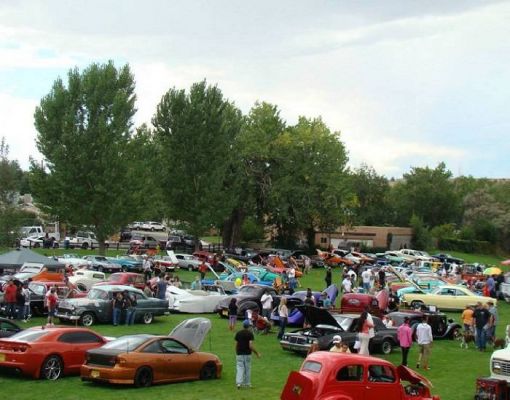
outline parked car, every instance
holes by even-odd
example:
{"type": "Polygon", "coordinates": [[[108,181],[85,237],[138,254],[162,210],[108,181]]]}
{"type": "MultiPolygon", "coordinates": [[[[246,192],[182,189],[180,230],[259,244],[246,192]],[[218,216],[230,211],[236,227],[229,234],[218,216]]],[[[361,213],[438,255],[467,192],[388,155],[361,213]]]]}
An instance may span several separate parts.
{"type": "MultiPolygon", "coordinates": [[[[317,345],[320,350],[329,350],[333,344],[333,336],[338,335],[342,338],[342,342],[348,344],[352,350],[358,337],[357,324],[360,314],[341,314],[331,313],[327,310],[313,306],[304,305],[302,306],[297,306],[305,316],[311,327],[301,329],[291,332],[286,332],[280,341],[282,349],[303,354],[307,354],[313,344],[317,345]]],[[[378,317],[373,316],[375,336],[370,341],[370,353],[379,352],[388,355],[397,344],[397,330],[394,328],[387,328],[378,317]]]]}
{"type": "Polygon", "coordinates": [[[109,273],[121,271],[122,269],[121,264],[113,262],[109,260],[105,256],[95,255],[91,255],[89,256],[83,256],[84,259],[90,262],[89,267],[94,270],[101,272],[109,272],[109,273]]]}
{"type": "Polygon", "coordinates": [[[78,374],[81,366],[85,360],[86,351],[102,346],[107,342],[105,338],[86,328],[66,327],[44,327],[33,327],[17,333],[10,337],[0,340],[0,368],[17,371],[36,379],[41,378],[54,381],[64,375],[78,374]]]}
{"type": "Polygon", "coordinates": [[[129,224],[128,223],[128,228],[134,230],[138,230],[142,228],[143,224],[143,222],[141,221],[134,221],[133,223],[129,224]]]}
{"type": "Polygon", "coordinates": [[[97,271],[85,269],[81,269],[76,271],[75,271],[73,275],[69,277],[69,282],[77,286],[77,288],[83,291],[88,291],[94,284],[105,281],[106,279],[105,273],[97,271]]]}
{"type": "Polygon", "coordinates": [[[159,242],[158,240],[151,236],[141,235],[133,235],[132,239],[130,241],[130,246],[137,246],[145,248],[155,248],[158,246],[159,242]]]}
{"type": "Polygon", "coordinates": [[[142,322],[145,324],[151,324],[155,316],[168,314],[168,301],[154,298],[149,298],[140,290],[130,286],[120,285],[107,285],[103,286],[94,286],[89,292],[86,298],[65,300],[59,303],[56,315],[61,321],[76,321],[85,326],[91,326],[97,322],[107,323],[112,321],[112,301],[118,292],[129,291],[127,292],[137,300],[135,321],[142,322]]]}
{"type": "Polygon", "coordinates": [[[169,271],[174,271],[178,269],[179,269],[179,265],[178,260],[173,252],[172,253],[171,255],[163,256],[155,256],[154,259],[154,263],[156,267],[157,265],[162,272],[169,271]]]}
{"type": "Polygon", "coordinates": [[[304,251],[300,250],[295,250],[297,251],[292,252],[291,256],[293,256],[296,260],[299,266],[302,267],[304,266],[304,257],[306,257],[310,258],[310,264],[312,268],[323,268],[325,265],[323,259],[321,258],[317,255],[307,255],[304,251]]]}
{"type": "Polygon", "coordinates": [[[123,228],[120,232],[119,239],[120,242],[126,242],[131,240],[132,238],[132,234],[131,229],[127,228],[123,228]]]}
{"type": "Polygon", "coordinates": [[[192,255],[188,254],[187,254],[178,253],[174,255],[176,256],[178,260],[178,264],[180,269],[185,269],[189,271],[198,271],[198,269],[201,263],[201,261],[197,258],[192,255]]]}
{"type": "Polygon", "coordinates": [[[143,264],[142,260],[132,256],[128,256],[106,257],[108,261],[115,263],[120,265],[123,272],[143,272],[143,264]]]}
{"type": "Polygon", "coordinates": [[[404,304],[413,308],[421,308],[427,306],[434,306],[441,310],[464,310],[467,305],[475,306],[479,302],[484,304],[490,301],[497,303],[497,299],[492,299],[491,297],[479,296],[474,293],[464,286],[454,285],[443,285],[445,286],[438,287],[429,293],[424,292],[420,293],[407,293],[402,296],[401,302],[404,304]]]}
{"type": "Polygon", "coordinates": [[[138,273],[126,272],[119,272],[110,275],[106,281],[104,280],[95,284],[94,286],[117,285],[122,285],[131,286],[141,290],[145,288],[146,284],[144,275],[138,273]]]}
{"type": "Polygon", "coordinates": [[[55,282],[49,281],[31,281],[28,286],[31,292],[30,301],[32,315],[43,315],[47,313],[47,309],[45,299],[46,299],[46,295],[53,287],[57,288],[56,292],[59,299],[83,297],[87,294],[84,292],[80,291],[77,287],[72,284],[67,284],[62,281],[55,282]]]}
{"type": "Polygon", "coordinates": [[[304,361],[299,371],[290,372],[281,395],[281,400],[306,400],[310,399],[323,400],[335,399],[350,400],[377,400],[381,399],[402,400],[440,400],[439,396],[432,396],[430,392],[432,385],[430,381],[409,368],[401,365],[396,367],[388,361],[378,358],[353,354],[346,354],[320,351],[310,354],[304,361]]]}
{"type": "Polygon", "coordinates": [[[29,247],[36,248],[43,247],[43,245],[45,240],[45,236],[29,236],[31,237],[26,237],[21,239],[20,242],[20,246],[23,247],[29,247]]]}
{"type": "Polygon", "coordinates": [[[6,318],[0,318],[0,338],[6,338],[11,336],[23,330],[21,327],[20,327],[13,321],[6,318]]]}
{"type": "Polygon", "coordinates": [[[75,236],[69,239],[69,245],[71,248],[78,247],[85,249],[92,248],[100,246],[96,236],[93,232],[82,231],[78,231],[75,236]]]}
{"type": "Polygon", "coordinates": [[[405,316],[410,319],[410,325],[414,333],[415,329],[422,318],[426,316],[428,319],[428,323],[432,329],[433,338],[436,340],[441,339],[458,339],[461,334],[462,336],[462,326],[458,323],[447,317],[447,315],[441,312],[433,312],[427,311],[423,312],[416,310],[407,310],[405,311],[398,311],[387,314],[387,317],[393,321],[393,326],[398,327],[403,324],[405,316]]]}
{"type": "Polygon", "coordinates": [[[273,287],[261,285],[244,285],[239,290],[237,294],[227,297],[221,301],[215,311],[222,317],[228,317],[228,306],[232,297],[237,298],[238,316],[244,317],[247,310],[254,310],[261,311],[262,307],[260,299],[264,293],[269,293],[273,298],[273,306],[277,306],[279,303],[280,297],[273,287]]]}
{"type": "Polygon", "coordinates": [[[433,258],[437,259],[442,262],[444,263],[445,262],[451,264],[451,263],[455,263],[459,265],[464,264],[464,260],[460,258],[452,256],[452,255],[444,253],[440,253],[430,256],[433,258]]]}
{"type": "Polygon", "coordinates": [[[157,231],[164,231],[166,230],[166,226],[161,223],[153,221],[147,221],[143,223],[141,227],[142,230],[157,231]]]}
{"type": "Polygon", "coordinates": [[[364,311],[367,306],[371,315],[381,316],[384,314],[388,306],[389,294],[386,290],[381,290],[375,295],[363,293],[345,293],[341,299],[341,313],[360,313],[364,311]]]}
{"type": "Polygon", "coordinates": [[[169,303],[169,309],[174,312],[191,313],[214,313],[220,301],[227,297],[223,288],[217,285],[203,285],[201,290],[189,290],[178,288],[174,286],[168,286],[166,292],[166,297],[169,303]]]}
{"type": "Polygon", "coordinates": [[[91,262],[76,254],[63,254],[63,255],[57,258],[57,261],[67,266],[71,266],[73,269],[77,269],[87,267],[91,265],[91,262]]]}
{"type": "Polygon", "coordinates": [[[148,387],[152,384],[185,381],[200,379],[204,380],[220,378],[222,370],[222,363],[216,355],[198,351],[211,327],[211,322],[204,318],[195,318],[184,321],[171,331],[168,336],[158,336],[143,334],[138,335],[124,336],[107,344],[100,348],[88,351],[85,364],[81,368],[81,378],[85,381],[92,381],[104,383],[127,384],[139,387],[148,387]]]}

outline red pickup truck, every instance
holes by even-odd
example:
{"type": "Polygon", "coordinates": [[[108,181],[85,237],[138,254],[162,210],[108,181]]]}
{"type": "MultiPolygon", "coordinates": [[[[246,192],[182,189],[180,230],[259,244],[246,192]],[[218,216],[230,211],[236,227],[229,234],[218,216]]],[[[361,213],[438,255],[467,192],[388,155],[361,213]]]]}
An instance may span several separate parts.
{"type": "Polygon", "coordinates": [[[281,396],[281,400],[306,400],[310,399],[321,400],[379,400],[383,399],[400,400],[440,400],[439,396],[431,396],[430,391],[431,383],[425,378],[409,368],[402,366],[396,367],[388,361],[374,357],[351,354],[319,351],[309,355],[302,364],[300,371],[292,371],[289,375],[281,396]]]}

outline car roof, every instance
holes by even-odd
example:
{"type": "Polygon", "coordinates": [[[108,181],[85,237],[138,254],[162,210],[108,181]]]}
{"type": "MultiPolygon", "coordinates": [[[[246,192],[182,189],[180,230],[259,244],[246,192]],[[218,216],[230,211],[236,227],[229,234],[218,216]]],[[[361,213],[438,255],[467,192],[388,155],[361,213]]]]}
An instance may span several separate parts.
{"type": "Polygon", "coordinates": [[[392,363],[386,360],[366,355],[338,353],[334,352],[326,351],[316,351],[307,356],[306,361],[313,361],[318,362],[331,368],[338,364],[341,360],[345,360],[349,363],[355,362],[366,363],[372,363],[374,364],[391,366],[392,368],[396,368],[392,363]]]}
{"type": "Polygon", "coordinates": [[[122,291],[126,290],[135,292],[139,293],[143,293],[142,291],[131,286],[123,285],[104,285],[98,286],[100,285],[96,286],[93,286],[93,289],[98,289],[106,291],[122,291]]]}

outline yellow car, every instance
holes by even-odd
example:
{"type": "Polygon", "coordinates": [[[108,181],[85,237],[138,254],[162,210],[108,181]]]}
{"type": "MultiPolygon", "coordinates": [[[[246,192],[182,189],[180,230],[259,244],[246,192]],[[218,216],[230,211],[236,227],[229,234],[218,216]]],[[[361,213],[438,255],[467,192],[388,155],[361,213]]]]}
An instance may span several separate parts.
{"type": "Polygon", "coordinates": [[[489,300],[496,304],[497,300],[490,297],[480,296],[477,295],[465,287],[456,285],[448,285],[439,287],[428,293],[407,293],[402,296],[401,302],[416,309],[422,306],[435,306],[441,310],[462,310],[469,305],[476,305],[478,301],[485,305],[489,300]]]}

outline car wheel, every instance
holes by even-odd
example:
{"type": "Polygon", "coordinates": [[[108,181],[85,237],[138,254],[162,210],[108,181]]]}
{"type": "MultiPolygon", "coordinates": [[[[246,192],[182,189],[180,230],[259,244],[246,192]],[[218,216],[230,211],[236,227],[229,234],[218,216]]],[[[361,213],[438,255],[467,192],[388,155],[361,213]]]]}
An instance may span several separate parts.
{"type": "Polygon", "coordinates": [[[188,271],[193,272],[194,269],[192,265],[188,265],[188,271]]]}
{"type": "Polygon", "coordinates": [[[142,319],[144,324],[151,324],[153,321],[153,314],[149,312],[144,313],[144,314],[142,319]]]}
{"type": "Polygon", "coordinates": [[[460,328],[454,328],[451,333],[451,339],[455,340],[459,340],[461,339],[463,335],[460,328]]]}
{"type": "Polygon", "coordinates": [[[410,305],[411,305],[411,308],[416,309],[422,309],[425,305],[422,301],[416,300],[414,301],[412,301],[410,305]]]}
{"type": "Polygon", "coordinates": [[[86,242],[85,241],[82,245],[82,249],[84,249],[84,250],[88,249],[88,243],[86,242]]]}
{"type": "Polygon", "coordinates": [[[53,355],[46,358],[42,365],[40,375],[42,379],[51,380],[56,380],[61,377],[63,370],[63,365],[62,361],[60,357],[56,355],[53,355]]]}
{"type": "Polygon", "coordinates": [[[97,270],[100,272],[104,272],[104,267],[102,266],[98,266],[97,270]]]}
{"type": "Polygon", "coordinates": [[[240,315],[244,316],[247,310],[249,310],[256,311],[260,313],[260,309],[256,302],[250,301],[246,301],[248,302],[244,302],[239,308],[239,315],[240,315]]]}
{"type": "Polygon", "coordinates": [[[84,326],[88,327],[92,326],[95,322],[95,318],[94,314],[89,312],[84,312],[80,318],[80,324],[84,326]]]}
{"type": "Polygon", "coordinates": [[[151,227],[151,231],[154,232],[155,228],[154,230],[154,227],[151,227]]]}
{"type": "Polygon", "coordinates": [[[33,246],[35,248],[39,248],[40,246],[40,244],[38,243],[34,243],[33,246]]]}
{"type": "Polygon", "coordinates": [[[200,372],[200,378],[201,380],[205,380],[216,379],[217,377],[217,369],[215,364],[211,362],[205,364],[202,368],[200,372]]]}
{"type": "Polygon", "coordinates": [[[385,355],[387,355],[391,353],[392,351],[393,345],[391,341],[386,339],[381,343],[381,352],[385,355]]]}
{"type": "Polygon", "coordinates": [[[149,387],[152,385],[153,377],[152,370],[148,367],[142,367],[137,370],[134,380],[134,385],[139,388],[144,387],[149,387]]]}
{"type": "Polygon", "coordinates": [[[127,266],[122,266],[122,268],[121,268],[123,272],[127,272],[128,270],[127,266]]]}

